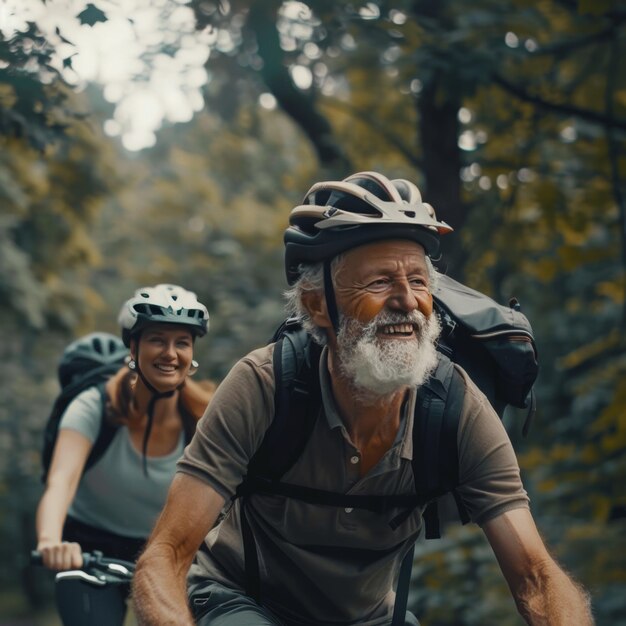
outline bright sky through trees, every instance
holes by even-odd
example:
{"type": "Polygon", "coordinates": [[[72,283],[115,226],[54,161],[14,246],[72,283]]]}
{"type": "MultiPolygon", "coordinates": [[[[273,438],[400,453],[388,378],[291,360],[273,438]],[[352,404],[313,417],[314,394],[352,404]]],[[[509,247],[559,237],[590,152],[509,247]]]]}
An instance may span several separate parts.
{"type": "Polygon", "coordinates": [[[0,35],[7,40],[27,30],[29,22],[35,24],[55,50],[52,65],[70,85],[81,90],[89,81],[102,85],[104,98],[115,105],[113,116],[105,124],[105,132],[112,136],[120,136],[123,144],[128,150],[138,150],[153,145],[156,141],[155,133],[164,122],[186,122],[204,106],[202,88],[209,78],[204,67],[217,36],[214,32],[196,30],[193,12],[182,0],[98,0],[97,7],[83,0],[0,0],[0,35]]]}

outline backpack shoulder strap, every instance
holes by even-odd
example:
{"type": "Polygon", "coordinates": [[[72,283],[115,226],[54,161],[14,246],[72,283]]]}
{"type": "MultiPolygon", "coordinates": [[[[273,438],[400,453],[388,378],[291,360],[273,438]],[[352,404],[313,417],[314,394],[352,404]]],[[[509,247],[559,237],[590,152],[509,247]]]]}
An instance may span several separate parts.
{"type": "Polygon", "coordinates": [[[195,417],[185,408],[182,402],[179,402],[179,409],[181,416],[182,423],[184,436],[184,444],[187,445],[190,443],[192,438],[195,433],[197,421],[195,417]]]}
{"type": "Polygon", "coordinates": [[[250,461],[248,467],[248,476],[257,475],[274,480],[280,479],[299,458],[309,438],[315,424],[321,403],[321,394],[319,386],[319,361],[321,350],[302,328],[287,330],[275,343],[273,357],[273,365],[275,380],[275,407],[274,416],[259,448],[250,461]]]}
{"type": "Polygon", "coordinates": [[[463,405],[465,388],[463,379],[447,356],[440,355],[438,365],[428,382],[421,386],[416,400],[413,435],[413,468],[416,487],[416,492],[429,502],[424,513],[426,538],[438,538],[440,533],[436,498],[451,491],[455,496],[463,522],[468,521],[467,513],[455,493],[459,480],[459,466],[457,436],[459,421],[463,405]]]}
{"type": "Polygon", "coordinates": [[[406,610],[411,580],[411,575],[415,549],[415,543],[410,549],[404,557],[400,568],[396,590],[396,597],[392,619],[391,626],[404,626],[406,623],[406,610]]]}
{"type": "Polygon", "coordinates": [[[89,456],[86,462],[84,470],[85,471],[94,465],[102,456],[108,447],[117,431],[119,426],[108,419],[106,408],[107,404],[106,381],[102,381],[95,386],[99,392],[101,400],[101,416],[99,432],[89,456]]]}
{"type": "Polygon", "coordinates": [[[319,365],[320,349],[302,328],[281,327],[280,336],[276,337],[273,355],[273,366],[275,381],[275,408],[273,418],[259,447],[249,462],[246,475],[236,491],[235,497],[242,497],[240,516],[244,553],[246,593],[260,603],[260,582],[258,558],[255,540],[247,519],[246,506],[247,496],[256,490],[259,482],[269,481],[275,484],[298,459],[306,445],[316,421],[321,401],[321,393],[319,389],[319,365]]]}

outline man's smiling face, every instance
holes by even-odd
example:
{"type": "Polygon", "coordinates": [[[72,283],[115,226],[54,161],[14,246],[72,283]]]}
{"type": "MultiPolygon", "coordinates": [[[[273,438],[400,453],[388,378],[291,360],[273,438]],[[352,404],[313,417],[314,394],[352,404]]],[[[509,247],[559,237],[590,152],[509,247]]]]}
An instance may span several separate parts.
{"type": "Polygon", "coordinates": [[[433,303],[430,288],[430,274],[423,248],[419,244],[406,240],[389,240],[361,246],[345,254],[338,263],[334,277],[334,285],[340,318],[340,323],[337,335],[337,352],[343,373],[355,386],[368,394],[385,395],[407,386],[415,386],[424,382],[436,364],[435,345],[440,329],[437,317],[432,315],[433,303]]]}

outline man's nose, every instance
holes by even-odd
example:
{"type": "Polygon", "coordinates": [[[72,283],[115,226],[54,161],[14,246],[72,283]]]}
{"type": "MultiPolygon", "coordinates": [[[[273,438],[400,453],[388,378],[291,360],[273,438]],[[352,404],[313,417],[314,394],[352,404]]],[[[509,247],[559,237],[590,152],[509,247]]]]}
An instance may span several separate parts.
{"type": "Polygon", "coordinates": [[[415,295],[408,280],[405,279],[394,282],[389,301],[389,307],[395,309],[405,311],[412,311],[418,308],[418,303],[415,295]]]}

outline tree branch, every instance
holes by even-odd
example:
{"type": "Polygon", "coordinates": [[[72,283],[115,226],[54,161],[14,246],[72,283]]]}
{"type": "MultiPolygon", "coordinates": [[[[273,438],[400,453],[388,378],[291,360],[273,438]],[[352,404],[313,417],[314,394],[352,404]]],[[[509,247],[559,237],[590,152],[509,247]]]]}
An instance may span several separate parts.
{"type": "Polygon", "coordinates": [[[544,109],[549,110],[565,115],[577,117],[586,121],[600,124],[608,128],[626,130],[626,120],[617,119],[589,109],[585,109],[572,105],[552,102],[541,97],[527,92],[521,87],[494,73],[493,76],[494,83],[499,86],[504,90],[522,100],[538,106],[544,109]]]}
{"type": "Polygon", "coordinates": [[[258,45],[258,53],[264,63],[260,71],[264,81],[285,113],[290,116],[310,140],[318,156],[319,161],[326,167],[346,172],[351,169],[350,160],[335,138],[333,130],[327,119],[316,110],[312,99],[295,86],[283,61],[283,55],[276,26],[277,3],[264,1],[251,3],[247,24],[254,34],[258,45]]]}
{"type": "Polygon", "coordinates": [[[544,45],[532,53],[532,57],[547,56],[559,56],[565,53],[570,53],[598,42],[602,43],[606,42],[607,37],[613,33],[614,26],[610,24],[607,28],[580,38],[567,41],[559,41],[552,44],[544,45]]]}
{"type": "MultiPolygon", "coordinates": [[[[557,0],[556,3],[576,14],[582,16],[589,13],[589,11],[581,12],[579,0],[557,0]]],[[[604,12],[601,16],[608,18],[613,21],[616,26],[619,21],[620,22],[626,19],[626,11],[618,9],[611,9],[604,12]]]]}
{"type": "Polygon", "coordinates": [[[423,164],[421,159],[397,136],[389,132],[385,124],[365,112],[354,108],[347,103],[339,100],[327,98],[324,102],[325,105],[335,109],[347,112],[354,118],[358,118],[362,122],[367,125],[382,136],[384,140],[388,143],[404,156],[409,163],[417,168],[421,168],[423,164]]]}

